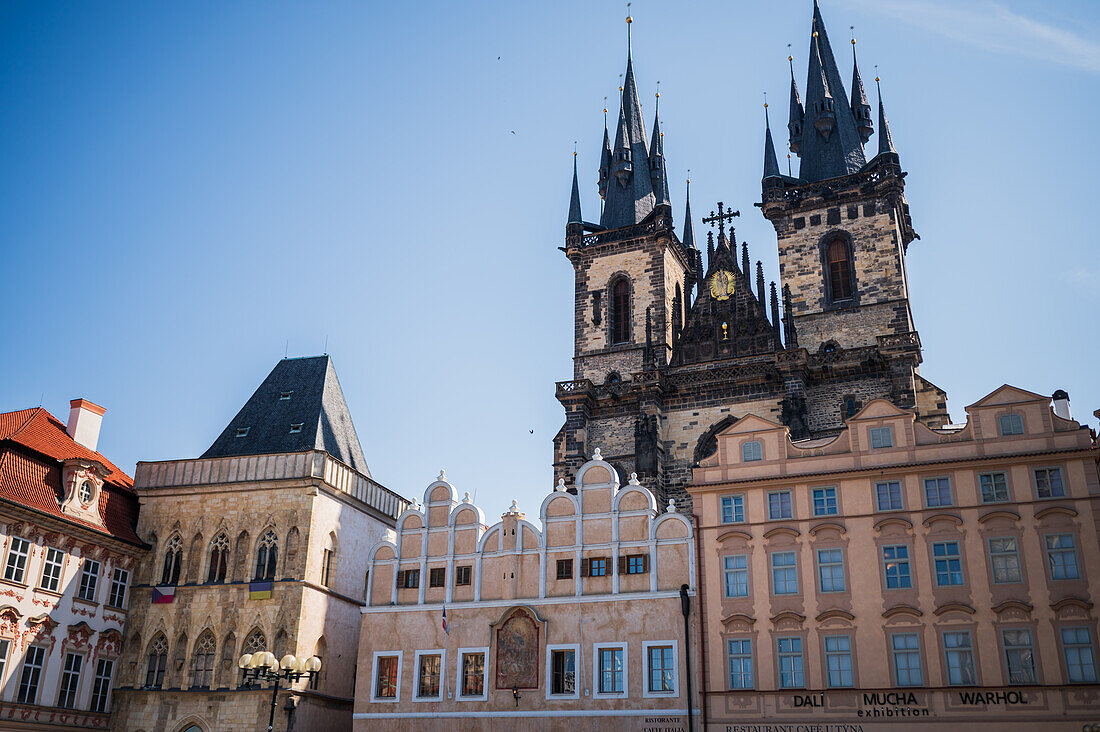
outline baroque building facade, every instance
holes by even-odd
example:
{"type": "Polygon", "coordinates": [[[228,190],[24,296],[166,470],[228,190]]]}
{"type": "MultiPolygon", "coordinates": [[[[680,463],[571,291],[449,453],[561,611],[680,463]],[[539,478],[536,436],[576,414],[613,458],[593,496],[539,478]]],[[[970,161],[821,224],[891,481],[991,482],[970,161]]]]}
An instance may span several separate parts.
{"type": "Polygon", "coordinates": [[[108,729],[111,724],[112,691],[121,672],[122,643],[128,622],[129,595],[133,571],[149,549],[134,531],[139,508],[130,477],[96,450],[104,409],[86,399],[74,399],[67,425],[41,407],[0,414],[0,545],[3,570],[0,576],[0,730],[108,729]]]}
{"type": "Polygon", "coordinates": [[[281,360],[207,452],[198,459],[138,463],[135,487],[143,508],[137,531],[153,549],[139,567],[132,595],[132,623],[116,696],[116,728],[135,732],[212,732],[223,730],[266,730],[273,703],[275,730],[350,729],[360,609],[364,600],[367,549],[389,528],[408,503],[371,478],[331,362],[324,357],[281,360]],[[319,676],[296,682],[273,698],[270,686],[243,685],[236,659],[261,650],[323,659],[319,676]]]}
{"type": "Polygon", "coordinates": [[[354,730],[415,729],[461,730],[582,728],[596,730],[651,729],[658,719],[662,729],[685,728],[689,708],[698,715],[699,692],[690,685],[700,672],[694,534],[691,519],[670,506],[660,509],[652,492],[632,477],[625,486],[597,450],[566,486],[564,478],[539,507],[540,528],[527,520],[514,503],[498,522],[487,527],[483,512],[441,475],[398,520],[396,529],[370,548],[370,591],[362,615],[354,730]]]}
{"type": "Polygon", "coordinates": [[[707,666],[704,676],[708,729],[746,728],[764,718],[773,725],[850,725],[872,729],[1077,730],[1098,722],[1097,605],[1100,593],[1100,484],[1095,443],[1088,429],[1070,418],[1067,396],[1056,391],[1054,410],[1048,398],[1006,385],[967,408],[967,423],[933,430],[919,421],[915,411],[874,399],[849,420],[837,436],[792,442],[789,427],[753,415],[719,433],[716,450],[695,469],[691,491],[699,518],[707,666]]]}
{"type": "Polygon", "coordinates": [[[573,377],[557,384],[557,397],[565,409],[565,423],[554,439],[555,478],[574,472],[597,444],[623,477],[632,471],[661,498],[673,497],[687,510],[692,467],[713,448],[716,433],[749,412],[786,424],[796,439],[838,434],[847,419],[876,397],[916,411],[919,421],[933,428],[949,422],[945,393],[919,375],[920,341],[911,313],[904,261],[915,235],[904,193],[904,174],[879,97],[877,151],[869,160],[864,147],[873,133],[871,111],[857,65],[853,64],[851,97],[845,89],[819,9],[814,5],[805,105],[791,72],[790,149],[802,158],[798,175],[781,175],[769,123],[766,129],[761,211],[777,229],[780,282],[765,286],[761,261],[753,267],[746,244],[739,251],[731,222],[739,213],[719,206],[706,220],[718,229],[708,233],[706,262],[696,244],[689,200],[685,203],[683,236],[674,230],[659,115],[655,110],[652,137],[647,141],[632,60],[629,53],[614,141],[605,126],[599,171],[600,222],[584,221],[576,159],[564,250],[575,272],[573,377]]]}

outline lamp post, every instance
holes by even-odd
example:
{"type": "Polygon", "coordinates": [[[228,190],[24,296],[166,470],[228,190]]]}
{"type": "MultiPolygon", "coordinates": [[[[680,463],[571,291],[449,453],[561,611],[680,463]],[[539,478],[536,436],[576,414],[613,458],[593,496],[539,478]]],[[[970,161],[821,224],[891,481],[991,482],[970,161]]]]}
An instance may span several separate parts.
{"type": "Polygon", "coordinates": [[[276,658],[274,654],[268,651],[262,651],[257,653],[242,655],[238,662],[238,667],[244,672],[244,682],[249,685],[254,681],[274,680],[270,711],[268,732],[272,732],[279,688],[281,679],[292,683],[304,678],[308,679],[319,673],[322,664],[321,659],[315,656],[298,658],[291,654],[285,655],[281,660],[276,658]]]}

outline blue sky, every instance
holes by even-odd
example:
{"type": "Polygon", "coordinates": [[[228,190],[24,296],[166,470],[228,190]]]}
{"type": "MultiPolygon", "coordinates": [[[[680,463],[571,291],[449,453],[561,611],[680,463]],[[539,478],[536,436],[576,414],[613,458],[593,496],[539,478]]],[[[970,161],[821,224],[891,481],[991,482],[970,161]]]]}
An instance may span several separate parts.
{"type": "MultiPolygon", "coordinates": [[[[64,420],[70,398],[82,395],[107,407],[99,448],[130,472],[137,461],[195,457],[206,449],[280,357],[332,354],[374,477],[406,496],[419,496],[441,467],[494,518],[514,499],[531,515],[552,485],[551,440],[564,419],[553,382],[572,378],[572,270],[562,253],[574,141],[579,145],[584,214],[594,220],[603,96],[614,98],[625,63],[625,8],[613,2],[505,3],[87,3],[7,2],[0,6],[0,304],[6,316],[0,355],[0,411],[42,404],[64,420]]],[[[1100,406],[1096,297],[1100,268],[1094,223],[1100,57],[1100,5],[1029,0],[825,0],[823,14],[847,80],[849,26],[855,25],[865,82],[879,69],[894,140],[909,175],[906,190],[919,240],[909,248],[908,267],[914,315],[925,348],[922,374],[949,392],[952,418],[963,421],[964,407],[1006,382],[1047,394],[1064,387],[1080,420],[1100,406]]],[[[774,231],[752,204],[760,199],[764,91],[778,132],[786,121],[789,42],[803,89],[812,2],[744,3],[633,3],[635,68],[649,127],[655,83],[660,79],[663,130],[678,226],[689,168],[697,218],[721,200],[743,211],[737,230],[772,280],[777,273],[774,231]]]]}

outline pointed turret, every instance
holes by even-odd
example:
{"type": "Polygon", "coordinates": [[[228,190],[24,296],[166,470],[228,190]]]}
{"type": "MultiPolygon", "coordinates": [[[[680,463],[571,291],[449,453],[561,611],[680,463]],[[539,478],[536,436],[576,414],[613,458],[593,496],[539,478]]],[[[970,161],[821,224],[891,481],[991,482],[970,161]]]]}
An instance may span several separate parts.
{"type": "Polygon", "coordinates": [[[897,155],[897,151],[894,147],[882,100],[880,79],[876,76],[876,84],[878,93],[879,117],[878,155],[889,154],[897,155]]]}
{"type": "Polygon", "coordinates": [[[604,109],[604,133],[601,154],[601,162],[599,170],[599,192],[601,199],[606,198],[612,162],[612,153],[606,119],[606,109],[604,109]]]}
{"type": "Polygon", "coordinates": [[[815,1],[809,53],[807,88],[801,144],[798,152],[802,160],[799,177],[807,183],[858,172],[866,162],[859,130],[833,55],[819,7],[815,1]]]}
{"type": "Polygon", "coordinates": [[[762,261],[758,260],[756,264],[756,280],[758,299],[759,303],[764,306],[766,302],[765,282],[762,265],[762,261]]]}
{"type": "Polygon", "coordinates": [[[780,323],[779,308],[776,285],[774,281],[770,285],[770,298],[771,324],[777,336],[779,333],[780,323]]]}
{"type": "Polygon", "coordinates": [[[764,158],[764,170],[763,179],[773,178],[781,175],[779,168],[770,127],[770,122],[768,116],[767,102],[765,104],[766,132],[764,158]]]}
{"type": "Polygon", "coordinates": [[[791,294],[789,285],[784,284],[783,289],[784,339],[784,344],[787,349],[797,348],[798,346],[794,320],[791,311],[791,294]]]}
{"type": "Polygon", "coordinates": [[[696,249],[690,205],[690,179],[687,182],[687,190],[685,200],[685,224],[682,242],[688,249],[696,249]]]}
{"type": "Polygon", "coordinates": [[[856,42],[854,38],[851,40],[853,53],[853,72],[852,85],[851,110],[856,121],[858,131],[861,141],[865,144],[873,133],[871,110],[865,93],[864,86],[859,71],[856,56],[856,42]]]}
{"type": "Polygon", "coordinates": [[[611,179],[608,184],[601,224],[604,228],[611,229],[637,224],[650,214],[656,204],[652,183],[649,173],[650,163],[640,103],[630,54],[628,49],[628,61],[621,96],[621,104],[615,140],[612,150],[611,179]]]}
{"type": "Polygon", "coordinates": [[[660,128],[659,113],[659,92],[656,96],[653,132],[650,147],[650,177],[656,206],[670,206],[667,178],[663,150],[663,140],[660,128]]]}
{"type": "Polygon", "coordinates": [[[751,275],[750,264],[750,260],[747,246],[747,242],[742,244],[742,259],[741,270],[744,275],[746,282],[748,281],[751,275]]]}
{"type": "Polygon", "coordinates": [[[805,114],[798,90],[793,70],[793,56],[788,57],[791,72],[790,105],[788,128],[789,132],[789,146],[791,151],[796,154],[800,152],[802,141],[802,129],[805,114]]]}
{"type": "Polygon", "coordinates": [[[581,210],[578,175],[577,166],[577,156],[574,152],[574,166],[572,187],[568,218],[568,224],[579,224],[583,223],[581,210]]]}

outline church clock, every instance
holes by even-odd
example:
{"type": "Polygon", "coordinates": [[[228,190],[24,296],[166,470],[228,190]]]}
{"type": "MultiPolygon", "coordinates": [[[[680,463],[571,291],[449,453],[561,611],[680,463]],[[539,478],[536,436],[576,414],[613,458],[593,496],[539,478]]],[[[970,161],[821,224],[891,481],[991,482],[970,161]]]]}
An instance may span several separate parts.
{"type": "Polygon", "coordinates": [[[715,300],[722,301],[727,300],[734,294],[735,288],[735,278],[733,273],[726,270],[719,270],[712,275],[709,279],[709,287],[711,295],[715,300]]]}

